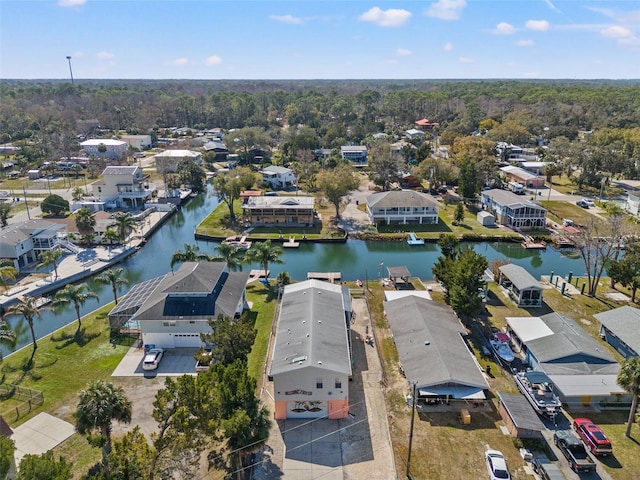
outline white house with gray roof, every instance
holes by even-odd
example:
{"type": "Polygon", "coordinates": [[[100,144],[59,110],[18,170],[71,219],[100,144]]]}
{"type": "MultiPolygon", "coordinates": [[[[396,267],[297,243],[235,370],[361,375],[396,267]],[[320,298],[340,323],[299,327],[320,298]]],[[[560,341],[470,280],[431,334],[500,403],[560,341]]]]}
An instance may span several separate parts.
{"type": "Polygon", "coordinates": [[[507,317],[507,330],[514,345],[524,353],[526,363],[535,371],[540,371],[546,374],[554,384],[554,390],[563,402],[572,405],[596,405],[600,401],[610,402],[621,401],[627,394],[617,383],[617,376],[620,368],[619,364],[608,351],[605,345],[599,343],[572,319],[554,312],[540,317],[507,317]]]}
{"type": "Polygon", "coordinates": [[[80,143],[80,145],[83,149],[86,155],[90,156],[93,155],[104,158],[115,159],[125,159],[128,147],[129,144],[125,141],[114,139],[90,139],[80,143]]]}
{"type": "Polygon", "coordinates": [[[640,309],[628,306],[618,308],[593,315],[601,324],[600,335],[622,355],[626,358],[640,356],[640,309]]]}
{"type": "Polygon", "coordinates": [[[295,185],[296,179],[293,171],[289,168],[278,166],[268,166],[260,172],[262,176],[263,181],[268,183],[273,189],[279,190],[291,188],[295,185]]]}
{"type": "Polygon", "coordinates": [[[543,229],[546,227],[546,209],[535,203],[525,200],[520,196],[508,191],[499,189],[491,189],[481,193],[481,201],[483,209],[492,213],[499,224],[518,230],[543,229]]]}
{"type": "Polygon", "coordinates": [[[102,178],[96,181],[91,184],[93,195],[95,201],[104,202],[107,206],[112,208],[119,207],[142,208],[144,204],[152,195],[156,188],[149,181],[150,176],[144,174],[142,169],[137,166],[107,166],[102,174],[102,178]]]}
{"type": "Polygon", "coordinates": [[[430,195],[411,190],[403,190],[399,191],[391,191],[375,193],[366,197],[367,207],[367,213],[371,222],[375,224],[380,223],[388,225],[397,224],[437,224],[439,220],[439,203],[430,195]]]}
{"type": "Polygon", "coordinates": [[[247,306],[245,288],[249,276],[249,272],[229,272],[225,262],[184,262],[178,270],[135,286],[130,291],[109,314],[111,325],[116,318],[121,325],[126,319],[139,324],[144,344],[153,344],[160,348],[199,347],[204,346],[199,334],[212,332],[208,320],[215,320],[220,314],[232,318],[240,315],[247,306]]]}
{"type": "Polygon", "coordinates": [[[409,385],[416,383],[420,398],[435,400],[441,399],[482,401],[486,398],[484,391],[490,388],[475,357],[470,351],[465,339],[467,331],[453,311],[449,306],[418,296],[407,295],[384,303],[384,310],[389,323],[402,368],[409,385]]]}
{"type": "Polygon", "coordinates": [[[0,229],[0,259],[11,261],[18,272],[23,268],[32,263],[38,261],[38,256],[44,251],[52,250],[59,245],[58,232],[63,229],[63,225],[40,219],[35,219],[15,224],[12,224],[0,229]]]}
{"type": "Polygon", "coordinates": [[[498,283],[508,291],[511,298],[521,307],[538,307],[542,305],[543,301],[543,287],[528,271],[519,265],[511,264],[507,264],[499,267],[500,274],[499,275],[498,283]]]}
{"type": "Polygon", "coordinates": [[[269,377],[274,383],[275,419],[298,418],[317,418],[340,419],[347,417],[349,409],[349,380],[352,374],[352,363],[350,339],[351,301],[348,288],[316,280],[309,280],[285,286],[281,304],[269,377]]]}

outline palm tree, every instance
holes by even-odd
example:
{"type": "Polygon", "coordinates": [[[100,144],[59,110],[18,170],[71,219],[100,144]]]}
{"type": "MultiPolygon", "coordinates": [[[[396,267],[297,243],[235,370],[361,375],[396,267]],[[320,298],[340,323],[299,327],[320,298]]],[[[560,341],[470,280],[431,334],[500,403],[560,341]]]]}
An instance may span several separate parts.
{"type": "Polygon", "coordinates": [[[109,257],[111,254],[111,250],[114,242],[120,241],[119,240],[119,236],[117,232],[108,227],[107,229],[102,236],[103,240],[105,240],[109,242],[109,257]]]}
{"type": "Polygon", "coordinates": [[[41,318],[41,309],[47,307],[38,307],[37,300],[35,297],[21,297],[18,301],[18,303],[8,307],[4,316],[5,318],[9,316],[18,315],[22,316],[26,321],[29,326],[32,338],[33,350],[31,358],[32,360],[38,347],[37,345],[37,341],[34,329],[34,320],[37,318],[41,318]]]}
{"type": "Polygon", "coordinates": [[[86,208],[81,208],[76,212],[76,216],[75,220],[76,226],[80,234],[83,238],[84,243],[89,244],[94,233],[94,229],[96,222],[92,212],[86,208]]]}
{"type": "Polygon", "coordinates": [[[123,268],[112,268],[107,270],[101,274],[95,277],[95,281],[105,284],[111,285],[115,303],[117,305],[118,301],[117,294],[118,289],[122,286],[125,286],[129,284],[129,280],[123,276],[124,270],[123,268]]]}
{"type": "Polygon", "coordinates": [[[632,357],[624,360],[624,361],[618,374],[617,381],[619,385],[632,395],[632,401],[627,424],[625,435],[630,438],[631,428],[635,420],[636,408],[637,410],[638,397],[640,394],[640,357],[632,357]]]}
{"type": "Polygon", "coordinates": [[[62,248],[56,248],[52,250],[43,251],[39,256],[40,261],[40,265],[38,265],[37,270],[41,268],[45,268],[51,266],[53,266],[55,274],[55,279],[59,278],[58,277],[57,266],[58,260],[62,257],[63,253],[62,248]]]}
{"type": "Polygon", "coordinates": [[[15,281],[18,273],[18,270],[13,266],[13,262],[9,260],[0,260],[0,287],[6,289],[8,285],[8,281],[15,281]]]}
{"type": "Polygon", "coordinates": [[[80,309],[89,298],[94,298],[98,301],[98,296],[95,292],[89,291],[87,283],[77,285],[69,284],[57,292],[52,303],[55,305],[61,305],[71,303],[74,305],[78,322],[78,331],[81,327],[81,322],[80,309]]]}
{"type": "Polygon", "coordinates": [[[172,254],[170,265],[172,269],[176,263],[187,262],[207,261],[211,261],[211,257],[208,255],[203,253],[199,253],[199,246],[195,244],[184,243],[184,250],[177,250],[172,254]]]}
{"type": "MultiPolygon", "coordinates": [[[[17,339],[16,333],[12,330],[10,328],[6,322],[2,321],[0,323],[0,344],[8,347],[12,349],[15,347],[17,339]]],[[[2,360],[2,352],[0,349],[0,360],[2,360]]]]}
{"type": "Polygon", "coordinates": [[[114,420],[123,423],[130,423],[132,415],[132,403],[126,396],[122,387],[115,387],[112,383],[99,380],[88,384],[87,388],[79,393],[79,401],[75,415],[76,419],[76,429],[81,434],[91,434],[95,429],[99,431],[102,438],[102,460],[108,479],[109,475],[108,457],[111,451],[111,440],[112,424],[114,420]]]}
{"type": "Polygon", "coordinates": [[[226,263],[229,270],[242,270],[243,254],[243,249],[235,245],[227,243],[221,243],[214,248],[218,255],[212,257],[212,261],[218,262],[221,261],[226,263]]]}
{"type": "Polygon", "coordinates": [[[127,236],[130,232],[134,230],[137,224],[136,220],[131,213],[118,212],[114,216],[114,222],[111,226],[116,228],[116,231],[121,242],[124,243],[127,236]]]}
{"type": "Polygon", "coordinates": [[[280,258],[283,254],[282,248],[278,246],[272,246],[270,240],[254,244],[246,253],[246,257],[248,261],[259,263],[263,268],[266,276],[268,276],[268,269],[269,263],[276,263],[281,264],[285,262],[280,258]]]}

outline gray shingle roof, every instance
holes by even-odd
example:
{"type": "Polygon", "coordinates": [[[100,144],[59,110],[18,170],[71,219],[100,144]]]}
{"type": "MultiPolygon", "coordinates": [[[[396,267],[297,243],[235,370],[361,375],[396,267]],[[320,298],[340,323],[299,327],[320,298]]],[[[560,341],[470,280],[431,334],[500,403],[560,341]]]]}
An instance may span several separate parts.
{"type": "Polygon", "coordinates": [[[500,189],[492,189],[482,192],[482,197],[487,197],[492,199],[496,203],[504,206],[508,206],[512,208],[523,207],[535,208],[543,211],[547,210],[535,203],[525,200],[520,196],[508,191],[500,189]]]}
{"type": "Polygon", "coordinates": [[[630,306],[624,306],[619,308],[597,314],[593,316],[605,327],[636,352],[640,354],[640,309],[634,308],[630,306]]]}
{"type": "Polygon", "coordinates": [[[418,388],[422,388],[446,384],[453,384],[488,389],[489,387],[475,359],[469,350],[462,336],[466,334],[465,329],[453,312],[448,306],[429,300],[412,296],[385,302],[385,309],[406,378],[410,383],[417,382],[418,388]]]}
{"type": "Polygon", "coordinates": [[[370,208],[382,208],[405,207],[425,207],[438,208],[438,202],[430,195],[415,191],[407,190],[396,191],[391,191],[376,193],[367,196],[366,200],[370,208]]]}
{"type": "Polygon", "coordinates": [[[543,288],[539,282],[521,266],[514,264],[509,264],[498,267],[499,269],[513,284],[517,288],[521,291],[525,289],[535,289],[542,290],[543,288]]]}
{"type": "Polygon", "coordinates": [[[135,166],[107,166],[103,172],[103,175],[133,175],[139,167],[135,166]]]}
{"type": "Polygon", "coordinates": [[[509,414],[514,424],[517,428],[541,432],[545,429],[544,425],[531,405],[523,395],[519,394],[513,394],[502,392],[498,392],[498,396],[505,409],[509,414]]]}
{"type": "Polygon", "coordinates": [[[311,367],[351,375],[351,365],[345,313],[351,307],[344,304],[344,287],[316,280],[309,280],[286,286],[282,300],[270,373],[274,375],[311,367]]]}

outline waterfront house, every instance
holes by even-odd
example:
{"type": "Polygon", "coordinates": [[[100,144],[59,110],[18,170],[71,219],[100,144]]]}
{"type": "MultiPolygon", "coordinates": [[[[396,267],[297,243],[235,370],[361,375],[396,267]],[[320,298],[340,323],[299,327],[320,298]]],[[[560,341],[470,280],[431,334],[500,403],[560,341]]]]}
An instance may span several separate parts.
{"type": "Polygon", "coordinates": [[[94,155],[98,157],[107,158],[114,160],[117,159],[125,159],[126,157],[128,147],[128,143],[124,141],[112,139],[90,139],[79,143],[87,156],[94,155]]]}
{"type": "Polygon", "coordinates": [[[246,198],[242,206],[243,214],[243,222],[251,226],[259,226],[264,225],[289,227],[294,226],[302,226],[313,227],[317,218],[316,211],[314,207],[315,197],[299,196],[252,196],[246,198]]]}
{"type": "Polygon", "coordinates": [[[481,192],[481,202],[484,210],[491,212],[495,217],[499,224],[518,230],[539,229],[544,229],[546,225],[546,209],[535,203],[526,200],[514,193],[499,189],[492,189],[481,192]]]}
{"type": "Polygon", "coordinates": [[[626,358],[640,356],[640,309],[629,306],[625,306],[593,315],[601,324],[600,333],[601,337],[618,351],[622,355],[626,358]]]}
{"type": "Polygon", "coordinates": [[[52,250],[59,245],[58,232],[64,228],[62,225],[50,221],[38,219],[18,223],[9,225],[0,229],[0,259],[11,261],[13,265],[18,271],[30,264],[38,261],[38,256],[44,251],[52,250]]]}
{"type": "Polygon", "coordinates": [[[620,365],[607,350],[604,345],[600,344],[572,319],[554,312],[540,317],[507,317],[507,331],[514,346],[524,354],[524,361],[532,370],[544,372],[554,384],[554,390],[563,403],[573,406],[596,406],[600,402],[616,402],[630,399],[624,390],[616,383],[620,365]]]}
{"type": "Polygon", "coordinates": [[[350,161],[354,166],[359,167],[367,166],[368,162],[367,153],[367,146],[352,145],[347,146],[340,146],[340,153],[341,157],[350,161]]]}
{"type": "Polygon", "coordinates": [[[199,334],[212,332],[208,320],[215,320],[220,314],[233,318],[241,315],[244,309],[248,308],[245,288],[250,272],[230,272],[225,262],[184,262],[177,271],[135,285],[109,314],[110,326],[116,330],[128,321],[139,325],[144,344],[153,344],[158,348],[200,347],[204,345],[199,334]]]}
{"type": "Polygon", "coordinates": [[[293,171],[289,168],[278,166],[269,166],[261,171],[260,173],[264,182],[268,183],[273,190],[286,190],[291,188],[295,185],[296,179],[293,171]]]}
{"type": "Polygon", "coordinates": [[[366,210],[372,223],[376,224],[380,223],[388,225],[399,224],[437,224],[439,220],[439,204],[431,195],[420,192],[408,190],[403,190],[399,191],[391,191],[375,193],[370,195],[366,199],[367,205],[366,210]]]}
{"type": "Polygon", "coordinates": [[[427,401],[452,400],[482,402],[485,398],[485,392],[489,386],[475,357],[468,347],[466,329],[449,306],[407,292],[407,295],[384,302],[384,310],[389,323],[399,358],[399,362],[409,385],[416,384],[419,397],[427,401]]]}
{"type": "Polygon", "coordinates": [[[500,274],[499,275],[498,283],[508,291],[510,296],[516,303],[520,307],[540,307],[543,302],[542,285],[530,274],[523,267],[513,264],[507,264],[499,267],[500,274]]]}
{"type": "Polygon", "coordinates": [[[193,161],[197,164],[202,163],[202,157],[201,153],[188,150],[173,149],[171,150],[166,150],[155,155],[156,166],[157,172],[161,174],[177,172],[177,168],[180,162],[188,159],[193,161]]]}
{"type": "Polygon", "coordinates": [[[144,203],[150,198],[155,190],[155,186],[149,183],[149,174],[143,174],[142,169],[137,166],[107,166],[102,174],[103,178],[91,184],[93,195],[95,201],[104,202],[106,207],[113,208],[119,207],[140,209],[144,207],[144,203]]]}
{"type": "Polygon", "coordinates": [[[273,352],[268,377],[274,381],[275,419],[296,418],[317,418],[340,419],[347,418],[349,411],[349,380],[352,374],[352,360],[350,338],[350,328],[352,313],[350,293],[347,287],[317,280],[309,280],[285,286],[278,318],[273,352]]]}

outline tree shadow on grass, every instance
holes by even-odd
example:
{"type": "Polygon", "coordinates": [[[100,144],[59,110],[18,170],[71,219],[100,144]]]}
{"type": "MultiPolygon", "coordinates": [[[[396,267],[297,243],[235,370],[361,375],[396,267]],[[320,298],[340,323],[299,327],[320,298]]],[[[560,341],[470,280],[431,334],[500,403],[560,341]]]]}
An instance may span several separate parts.
{"type": "Polygon", "coordinates": [[[7,374],[19,373],[19,376],[14,379],[11,379],[11,384],[20,385],[26,378],[30,378],[36,382],[44,377],[39,371],[50,367],[57,363],[57,358],[53,356],[47,356],[39,355],[36,362],[35,353],[28,358],[16,363],[4,363],[2,367],[3,377],[2,381],[5,382],[7,374]]]}
{"type": "Polygon", "coordinates": [[[53,335],[51,338],[52,342],[57,343],[56,349],[60,350],[74,344],[76,344],[81,347],[85,346],[94,339],[99,337],[102,335],[100,332],[88,333],[85,328],[78,329],[72,334],[66,332],[62,332],[58,335],[53,335]]]}

